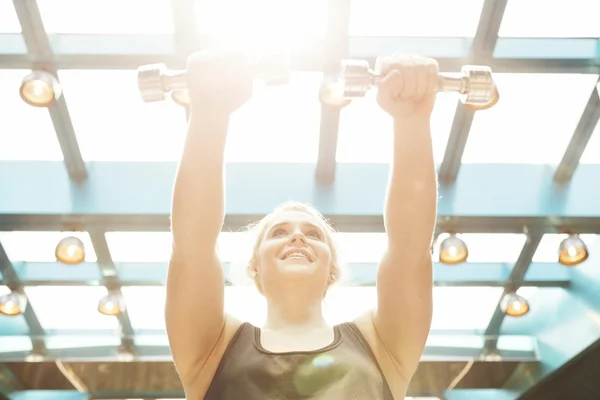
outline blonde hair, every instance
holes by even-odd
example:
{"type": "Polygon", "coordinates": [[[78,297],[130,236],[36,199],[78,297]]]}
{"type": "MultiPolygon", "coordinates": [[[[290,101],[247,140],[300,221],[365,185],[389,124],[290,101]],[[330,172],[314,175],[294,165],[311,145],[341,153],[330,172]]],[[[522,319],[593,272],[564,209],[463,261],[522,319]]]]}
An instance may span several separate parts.
{"type": "MultiPolygon", "coordinates": [[[[304,212],[317,218],[323,223],[326,239],[332,255],[332,260],[331,273],[335,276],[334,283],[339,283],[347,276],[347,271],[342,265],[339,249],[335,239],[335,230],[328,219],[327,219],[315,208],[309,204],[296,201],[287,201],[276,206],[272,212],[268,214],[258,221],[248,224],[242,231],[250,234],[252,238],[251,255],[244,264],[244,274],[249,267],[257,263],[257,254],[266,231],[275,217],[282,212],[291,211],[297,211],[304,212]]],[[[239,280],[230,275],[230,279],[234,284],[239,280]]]]}

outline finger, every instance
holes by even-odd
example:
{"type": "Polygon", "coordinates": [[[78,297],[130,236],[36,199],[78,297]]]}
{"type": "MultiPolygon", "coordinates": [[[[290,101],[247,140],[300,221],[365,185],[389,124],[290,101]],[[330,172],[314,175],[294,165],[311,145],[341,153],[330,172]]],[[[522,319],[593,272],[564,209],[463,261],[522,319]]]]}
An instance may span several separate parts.
{"type": "Polygon", "coordinates": [[[404,80],[402,74],[397,70],[391,70],[382,80],[379,85],[377,93],[377,99],[380,103],[384,102],[386,103],[390,101],[399,97],[403,89],[404,80]]]}
{"type": "Polygon", "coordinates": [[[375,64],[374,71],[375,72],[383,76],[387,75],[389,73],[390,69],[389,61],[389,57],[377,57],[375,64]]]}
{"type": "Polygon", "coordinates": [[[436,94],[438,90],[439,72],[439,67],[437,61],[431,59],[427,64],[427,93],[428,95],[432,94],[436,94]]]}
{"type": "Polygon", "coordinates": [[[427,93],[428,89],[428,75],[427,60],[421,57],[410,56],[413,61],[415,74],[415,91],[413,99],[417,101],[422,99],[427,93]]]}
{"type": "Polygon", "coordinates": [[[406,58],[402,64],[397,67],[401,74],[403,79],[403,85],[402,90],[400,95],[401,99],[406,100],[413,99],[416,93],[417,89],[417,75],[416,66],[412,58],[406,58]]]}

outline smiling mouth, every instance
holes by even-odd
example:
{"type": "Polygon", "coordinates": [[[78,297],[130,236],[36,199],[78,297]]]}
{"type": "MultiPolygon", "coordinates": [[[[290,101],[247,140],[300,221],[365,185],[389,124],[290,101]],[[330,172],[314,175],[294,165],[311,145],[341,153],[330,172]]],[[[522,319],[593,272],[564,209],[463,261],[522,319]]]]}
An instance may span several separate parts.
{"type": "Polygon", "coordinates": [[[292,259],[300,259],[305,260],[311,262],[311,260],[309,256],[301,252],[289,252],[283,259],[283,260],[292,259]]]}

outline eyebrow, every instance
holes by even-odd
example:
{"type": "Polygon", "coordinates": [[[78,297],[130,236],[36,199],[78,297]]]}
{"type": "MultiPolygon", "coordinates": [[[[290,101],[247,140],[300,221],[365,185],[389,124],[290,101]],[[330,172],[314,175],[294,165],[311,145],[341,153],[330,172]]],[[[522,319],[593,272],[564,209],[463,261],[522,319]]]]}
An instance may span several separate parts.
{"type": "MultiPolygon", "coordinates": [[[[272,226],[268,231],[268,233],[269,233],[278,228],[282,226],[288,225],[292,222],[288,221],[282,221],[272,226]]],[[[311,227],[317,229],[321,232],[323,232],[323,229],[320,227],[314,224],[306,222],[304,222],[300,225],[311,227]]]]}

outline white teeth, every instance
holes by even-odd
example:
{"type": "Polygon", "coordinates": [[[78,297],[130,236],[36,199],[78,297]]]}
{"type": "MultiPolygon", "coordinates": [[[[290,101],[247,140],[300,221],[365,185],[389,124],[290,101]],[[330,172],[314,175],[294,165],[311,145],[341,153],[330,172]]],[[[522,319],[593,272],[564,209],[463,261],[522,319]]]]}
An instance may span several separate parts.
{"type": "Polygon", "coordinates": [[[293,257],[307,259],[308,261],[308,257],[304,254],[299,252],[294,252],[287,255],[286,255],[285,259],[287,259],[293,257]]]}

